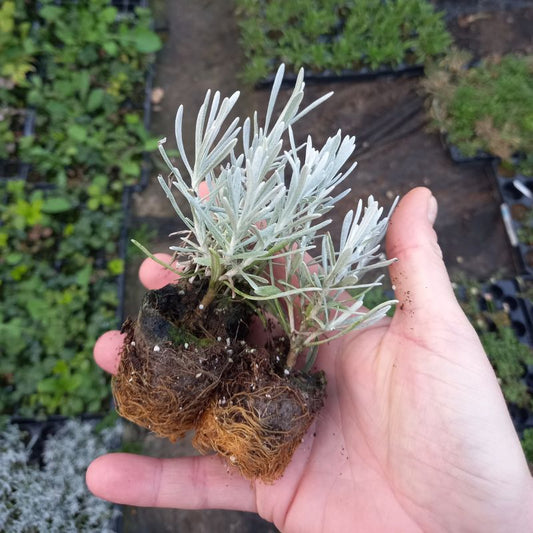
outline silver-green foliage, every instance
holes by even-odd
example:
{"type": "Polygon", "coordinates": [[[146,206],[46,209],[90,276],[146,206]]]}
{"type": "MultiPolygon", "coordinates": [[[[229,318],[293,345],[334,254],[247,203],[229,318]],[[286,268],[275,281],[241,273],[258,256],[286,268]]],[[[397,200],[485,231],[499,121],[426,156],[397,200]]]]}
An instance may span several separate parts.
{"type": "Polygon", "coordinates": [[[77,532],[111,532],[112,520],[115,510],[110,504],[91,495],[85,485],[85,471],[91,460],[111,449],[119,434],[119,427],[114,427],[96,435],[93,423],[71,420],[45,441],[42,467],[30,460],[32,442],[25,444],[23,432],[16,425],[8,425],[0,430],[0,530],[12,533],[29,533],[45,531],[50,533],[77,532]]]}
{"type": "Polygon", "coordinates": [[[347,163],[355,148],[355,138],[337,133],[326,141],[321,149],[314,148],[310,137],[301,145],[296,144],[292,127],[294,123],[332,95],[326,94],[300,111],[304,90],[303,69],[299,74],[291,95],[275,121],[273,115],[284,72],[283,64],[277,72],[263,125],[259,124],[257,112],[240,126],[237,118],[225,127],[225,123],[239,96],[238,92],[220,102],[220,93],[207,93],[196,122],[194,159],[188,159],[182,139],[183,106],[177,112],[175,133],[186,176],[171,162],[163,147],[165,139],[160,142],[160,151],[171,172],[168,181],[159,175],[160,183],[179,217],[187,227],[179,244],[171,247],[179,256],[187,274],[210,277],[210,287],[219,290],[222,286],[267,308],[275,314],[290,337],[294,350],[318,344],[323,333],[336,330],[341,334],[359,326],[372,323],[385,315],[392,302],[386,302],[369,311],[363,309],[363,297],[367,290],[380,284],[379,278],[364,283],[360,280],[366,273],[389,264],[381,255],[380,244],[387,228],[388,216],[382,217],[382,209],[371,196],[365,206],[360,200],[354,211],[349,211],[343,222],[339,249],[335,251],[330,233],[319,233],[332,221],[324,217],[349,190],[337,193],[333,190],[348,177],[356,165],[347,163]],[[174,196],[175,188],[190,206],[191,215],[187,217],[174,196]],[[297,318],[296,304],[302,309],[297,318]]]}

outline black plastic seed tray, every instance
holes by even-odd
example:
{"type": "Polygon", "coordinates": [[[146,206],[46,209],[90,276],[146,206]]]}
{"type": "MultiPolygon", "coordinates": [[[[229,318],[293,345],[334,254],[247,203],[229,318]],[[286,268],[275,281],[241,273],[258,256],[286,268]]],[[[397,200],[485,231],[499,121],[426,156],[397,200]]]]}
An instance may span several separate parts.
{"type": "MultiPolygon", "coordinates": [[[[512,328],[519,341],[533,348],[533,318],[531,302],[525,296],[522,291],[523,279],[516,280],[510,279],[496,281],[484,287],[480,296],[479,307],[483,310],[490,310],[506,311],[512,328]]],[[[508,404],[509,411],[516,430],[521,437],[524,430],[533,427],[533,413],[526,409],[513,404],[508,404]]],[[[533,365],[527,367],[523,380],[533,396],[533,365]]]]}
{"type": "Polygon", "coordinates": [[[111,0],[110,3],[113,7],[117,8],[118,12],[124,14],[133,14],[137,7],[147,7],[147,0],[111,0]]]}
{"type": "Polygon", "coordinates": [[[505,311],[509,317],[510,323],[519,341],[533,347],[533,330],[531,320],[531,316],[528,310],[528,303],[522,295],[517,281],[513,279],[508,280],[498,280],[484,287],[481,295],[479,304],[481,310],[485,310],[492,309],[500,311],[505,311]]]}
{"type": "MultiPolygon", "coordinates": [[[[521,439],[523,435],[523,433],[526,429],[533,428],[533,413],[524,408],[519,407],[514,404],[508,404],[508,409],[515,428],[521,439]]],[[[529,387],[530,391],[533,391],[533,388],[530,384],[529,387]]]]}
{"type": "MultiPolygon", "coordinates": [[[[346,69],[338,72],[331,70],[326,70],[319,72],[314,71],[310,69],[306,69],[305,76],[306,83],[313,83],[317,84],[321,83],[342,82],[364,82],[386,77],[392,78],[421,76],[425,73],[423,65],[416,64],[414,65],[402,64],[394,68],[385,66],[375,69],[364,67],[359,70],[350,70],[346,69]]],[[[256,89],[267,89],[271,87],[275,78],[275,74],[271,74],[256,83],[256,89]]],[[[281,86],[293,86],[297,77],[296,73],[287,72],[284,76],[281,86]]]]}
{"type": "MultiPolygon", "coordinates": [[[[0,160],[0,180],[26,180],[30,170],[30,165],[27,163],[16,159],[0,160]]],[[[20,124],[20,130],[14,133],[17,135],[24,137],[34,134],[35,122],[35,112],[32,110],[26,110],[24,113],[24,117],[20,124]]]]}
{"type": "Polygon", "coordinates": [[[522,273],[533,276],[533,177],[529,177],[518,174],[506,177],[499,173],[496,161],[493,166],[495,179],[502,201],[502,212],[511,243],[515,248],[519,257],[522,273]]]}
{"type": "MultiPolygon", "coordinates": [[[[145,0],[110,0],[109,4],[114,7],[118,10],[119,15],[130,14],[134,14],[136,7],[147,7],[149,1],[145,0]]],[[[80,0],[55,0],[55,3],[58,5],[78,4],[80,0]]]]}
{"type": "Polygon", "coordinates": [[[457,146],[448,143],[445,135],[443,138],[443,144],[447,147],[450,157],[454,163],[459,164],[478,164],[480,163],[494,160],[494,156],[488,152],[479,151],[473,156],[467,156],[462,153],[457,146]]]}
{"type": "Polygon", "coordinates": [[[496,176],[498,186],[502,199],[509,204],[517,203],[518,202],[530,208],[533,208],[533,178],[517,174],[517,175],[508,178],[499,176],[496,176]]]}
{"type": "Polygon", "coordinates": [[[524,244],[519,242],[517,249],[519,255],[521,268],[524,273],[529,276],[533,275],[533,246],[524,244]]]}
{"type": "MultiPolygon", "coordinates": [[[[150,131],[152,105],[151,99],[154,79],[154,66],[152,62],[148,67],[146,74],[145,81],[143,105],[143,123],[146,130],[150,131]]],[[[145,189],[149,182],[151,167],[151,154],[145,150],[142,155],[141,172],[139,183],[134,187],[134,191],[141,192],[145,189]]]]}
{"type": "MultiPolygon", "coordinates": [[[[11,417],[10,423],[15,424],[28,435],[27,447],[30,451],[30,460],[40,463],[42,463],[44,444],[48,437],[55,434],[66,422],[69,418],[62,416],[54,415],[42,420],[16,416],[11,417]]],[[[83,415],[80,420],[87,421],[94,421],[95,424],[102,420],[104,416],[98,415],[83,415]]],[[[120,447],[120,442],[116,442],[116,447],[120,447]]]]}
{"type": "MultiPolygon", "coordinates": [[[[519,294],[525,310],[528,319],[531,326],[531,330],[533,333],[533,301],[530,295],[532,293],[533,285],[533,276],[524,276],[519,279],[520,283],[519,288],[519,294]]],[[[531,378],[531,384],[533,390],[533,365],[529,367],[529,371],[531,378]]]]}

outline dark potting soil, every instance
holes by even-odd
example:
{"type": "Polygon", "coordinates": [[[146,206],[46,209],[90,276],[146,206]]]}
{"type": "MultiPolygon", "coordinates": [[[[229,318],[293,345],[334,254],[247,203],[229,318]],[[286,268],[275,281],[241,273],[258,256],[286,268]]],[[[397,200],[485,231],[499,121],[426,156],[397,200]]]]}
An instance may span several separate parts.
{"type": "Polygon", "coordinates": [[[113,377],[113,393],[118,412],[125,418],[173,442],[184,437],[188,430],[196,431],[193,443],[202,452],[216,451],[239,469],[246,478],[271,482],[280,477],[324,401],[326,381],[322,372],[310,374],[285,367],[288,350],[279,350],[287,345],[272,339],[267,347],[249,345],[245,338],[252,315],[249,305],[222,293],[209,303],[207,281],[190,279],[145,293],[137,321],[127,320],[124,325],[125,336],[118,373],[113,377]]]}

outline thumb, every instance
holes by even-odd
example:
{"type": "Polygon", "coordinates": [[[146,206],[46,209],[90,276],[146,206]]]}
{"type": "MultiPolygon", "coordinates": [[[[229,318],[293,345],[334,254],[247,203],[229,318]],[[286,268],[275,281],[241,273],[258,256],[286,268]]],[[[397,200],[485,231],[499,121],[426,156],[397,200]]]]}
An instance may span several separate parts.
{"type": "Polygon", "coordinates": [[[421,315],[430,316],[457,317],[466,320],[457,302],[452,288],[433,226],[437,213],[437,202],[429,189],[420,187],[412,190],[401,200],[391,219],[386,239],[387,257],[399,259],[389,267],[391,279],[398,302],[395,320],[420,322],[421,315]]]}

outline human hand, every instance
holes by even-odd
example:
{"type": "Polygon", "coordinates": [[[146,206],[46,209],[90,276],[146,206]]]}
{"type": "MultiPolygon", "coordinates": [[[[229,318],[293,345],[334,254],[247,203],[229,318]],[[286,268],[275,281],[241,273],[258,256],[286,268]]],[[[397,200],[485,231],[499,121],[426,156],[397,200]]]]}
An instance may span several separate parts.
{"type": "MultiPolygon", "coordinates": [[[[399,303],[393,318],[322,346],[316,364],[326,372],[328,383],[326,403],[281,479],[272,484],[245,480],[217,456],[159,459],[126,454],[110,454],[94,460],[87,473],[87,484],[95,495],[118,503],[156,507],[237,509],[256,512],[285,532],[348,531],[476,531],[533,531],[533,482],[495,376],[478,339],[455,299],[432,226],[437,207],[429,190],[419,187],[403,197],[391,220],[386,243],[388,257],[399,258],[389,269],[399,303]]],[[[108,372],[116,372],[122,338],[119,332],[108,332],[95,345],[95,360],[108,372]]],[[[173,274],[150,262],[144,264],[141,279],[148,288],[155,288],[173,281],[173,274]]]]}

